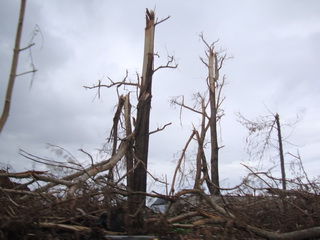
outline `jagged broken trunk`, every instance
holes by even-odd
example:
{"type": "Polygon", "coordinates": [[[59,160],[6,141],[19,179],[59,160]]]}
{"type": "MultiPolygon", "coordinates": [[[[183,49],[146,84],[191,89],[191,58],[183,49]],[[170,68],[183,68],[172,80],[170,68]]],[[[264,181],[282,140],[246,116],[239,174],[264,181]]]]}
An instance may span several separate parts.
{"type": "MultiPolygon", "coordinates": [[[[149,138],[149,127],[150,115],[152,92],[152,78],[154,70],[153,68],[154,56],[154,47],[155,17],[154,12],[146,10],[146,17],[145,39],[144,48],[144,58],[143,63],[141,85],[137,108],[137,115],[134,133],[135,137],[134,146],[134,166],[136,166],[133,172],[133,177],[132,186],[127,186],[135,192],[146,192],[147,188],[147,170],[148,160],[149,138]]],[[[146,197],[144,194],[131,196],[129,198],[129,203],[130,209],[136,211],[145,205],[146,197]]],[[[136,213],[138,217],[140,214],[136,213]]]]}
{"type": "Polygon", "coordinates": [[[210,48],[208,57],[209,59],[208,65],[209,75],[209,81],[210,103],[210,109],[211,113],[210,122],[210,128],[211,150],[211,175],[213,186],[210,192],[214,195],[220,195],[219,180],[218,159],[219,159],[218,155],[219,149],[218,145],[217,126],[217,108],[218,108],[216,100],[216,83],[219,78],[219,74],[218,59],[217,54],[213,50],[213,48],[210,48]]]}
{"type": "MultiPolygon", "coordinates": [[[[143,68],[142,73],[141,88],[139,97],[139,101],[137,107],[137,117],[135,129],[135,152],[137,167],[134,171],[134,176],[133,191],[139,191],[146,192],[147,172],[148,155],[149,139],[149,125],[151,104],[152,92],[153,58],[154,60],[154,12],[149,12],[147,9],[146,18],[145,40],[144,53],[143,68]]],[[[145,196],[138,197],[143,201],[145,201],[145,196]]]]}

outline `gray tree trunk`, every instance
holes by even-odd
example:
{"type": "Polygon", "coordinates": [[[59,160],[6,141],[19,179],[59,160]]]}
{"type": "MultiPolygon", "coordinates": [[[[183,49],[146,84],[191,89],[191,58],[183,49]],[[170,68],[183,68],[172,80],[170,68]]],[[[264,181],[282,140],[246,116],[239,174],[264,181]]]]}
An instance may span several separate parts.
{"type": "Polygon", "coordinates": [[[208,65],[209,71],[209,80],[210,102],[210,108],[211,112],[210,121],[210,128],[211,150],[211,180],[214,185],[213,188],[213,195],[219,195],[220,193],[218,160],[219,158],[218,152],[219,152],[218,142],[217,129],[217,114],[216,91],[216,82],[219,78],[219,72],[217,55],[214,52],[212,48],[210,48],[208,65]]]}
{"type": "Polygon", "coordinates": [[[280,163],[281,167],[282,181],[282,186],[283,190],[286,190],[286,178],[285,167],[284,158],[283,149],[282,138],[281,131],[280,118],[278,112],[275,116],[276,125],[277,125],[278,143],[279,147],[280,163]]]}

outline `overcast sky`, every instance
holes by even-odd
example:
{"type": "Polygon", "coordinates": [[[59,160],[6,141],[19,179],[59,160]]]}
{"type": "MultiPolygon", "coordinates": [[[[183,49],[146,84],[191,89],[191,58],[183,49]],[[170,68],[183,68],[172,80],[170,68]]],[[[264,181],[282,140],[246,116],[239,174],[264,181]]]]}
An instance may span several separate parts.
{"type": "MultiPolygon", "coordinates": [[[[192,94],[198,91],[203,92],[206,86],[205,81],[207,70],[198,57],[204,55],[205,48],[198,35],[203,32],[206,40],[210,43],[219,39],[217,50],[224,50],[232,58],[225,62],[221,73],[226,75],[228,83],[224,90],[225,101],[223,106],[226,114],[221,122],[222,148],[220,152],[220,178],[223,186],[232,186],[240,182],[246,171],[240,163],[248,163],[248,156],[245,152],[246,129],[237,121],[236,113],[240,112],[248,118],[269,114],[266,107],[274,113],[278,112],[283,122],[294,121],[297,114],[302,118],[293,131],[286,131],[285,135],[291,134],[288,140],[296,145],[285,144],[285,152],[290,151],[295,154],[298,148],[306,169],[311,178],[319,175],[318,163],[320,156],[320,112],[319,108],[320,76],[320,1],[273,0],[247,1],[153,1],[149,0],[133,1],[72,0],[66,1],[51,1],[29,0],[27,4],[21,48],[29,44],[36,26],[42,31],[33,40],[36,44],[32,49],[32,60],[38,70],[33,80],[31,74],[16,78],[9,120],[0,136],[0,163],[11,165],[16,172],[42,168],[19,155],[18,150],[22,149],[39,156],[55,158],[46,143],[62,146],[84,163],[88,158],[79,152],[79,147],[90,153],[98,160],[97,149],[101,148],[109,134],[117,100],[115,89],[103,89],[101,99],[96,98],[96,90],[85,90],[82,86],[95,84],[99,79],[108,84],[108,76],[115,81],[122,80],[127,69],[131,80],[136,80],[136,72],[141,73],[142,64],[146,8],[156,9],[156,16],[160,19],[171,16],[169,20],[156,26],[155,47],[161,58],[156,59],[156,66],[166,63],[167,54],[174,55],[180,67],[175,70],[167,69],[159,71],[154,75],[151,120],[151,131],[171,121],[170,127],[150,137],[149,167],[151,172],[159,176],[167,174],[169,182],[175,167],[173,163],[178,157],[177,153],[182,149],[191,132],[192,121],[197,127],[199,123],[199,116],[183,111],[181,127],[178,109],[171,108],[169,100],[174,96],[184,95],[187,102],[191,105],[192,94]]],[[[2,109],[10,68],[20,4],[18,0],[0,0],[0,93],[2,109]]],[[[30,53],[26,51],[21,54],[19,62],[19,73],[30,70],[30,53]]],[[[287,164],[293,158],[286,155],[287,164]]],[[[189,153],[190,161],[193,156],[192,148],[189,153]]]]}

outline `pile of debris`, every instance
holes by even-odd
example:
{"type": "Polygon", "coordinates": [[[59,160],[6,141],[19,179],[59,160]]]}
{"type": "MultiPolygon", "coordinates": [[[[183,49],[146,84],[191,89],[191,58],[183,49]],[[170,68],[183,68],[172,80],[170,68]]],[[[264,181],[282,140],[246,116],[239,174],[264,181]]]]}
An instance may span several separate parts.
{"type": "Polygon", "coordinates": [[[296,190],[265,189],[265,195],[256,196],[248,195],[242,195],[208,196],[203,190],[197,189],[183,190],[172,196],[166,196],[158,194],[147,194],[153,202],[150,207],[142,206],[144,220],[138,231],[131,226],[132,220],[136,217],[128,210],[127,195],[132,194],[141,194],[127,191],[123,188],[113,185],[101,176],[78,184],[72,195],[68,195],[71,186],[65,187],[68,181],[66,177],[56,178],[47,172],[33,171],[18,173],[9,173],[3,170],[0,174],[0,239],[113,239],[109,236],[126,235],[145,235],[144,239],[151,239],[155,236],[160,239],[257,239],[261,238],[270,239],[302,239],[320,237],[320,203],[318,195],[296,190]],[[24,179],[23,183],[18,183],[18,179],[24,179]]]}

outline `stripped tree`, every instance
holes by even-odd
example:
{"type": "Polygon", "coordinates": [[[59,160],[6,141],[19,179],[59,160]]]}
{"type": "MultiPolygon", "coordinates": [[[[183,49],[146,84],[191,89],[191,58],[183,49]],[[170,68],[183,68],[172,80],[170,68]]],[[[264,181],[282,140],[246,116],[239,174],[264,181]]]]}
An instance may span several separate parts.
{"type": "MultiPolygon", "coordinates": [[[[283,144],[282,127],[280,121],[280,117],[278,113],[274,114],[269,111],[271,115],[261,116],[254,120],[250,120],[244,117],[242,114],[238,113],[238,121],[244,126],[248,129],[249,133],[246,139],[247,151],[250,157],[256,158],[260,161],[265,155],[267,150],[271,148],[277,149],[279,155],[279,159],[281,171],[281,175],[282,189],[287,190],[285,164],[283,144]],[[276,136],[272,135],[275,134],[276,136]]],[[[298,121],[298,116],[296,122],[288,124],[289,127],[293,127],[298,121]]]]}
{"type": "Polygon", "coordinates": [[[219,151],[217,129],[217,123],[220,119],[222,115],[219,115],[218,112],[222,103],[224,99],[220,99],[222,86],[225,84],[225,76],[222,77],[221,83],[219,83],[220,77],[220,70],[226,58],[226,55],[220,56],[215,50],[215,42],[210,45],[204,40],[203,35],[200,35],[201,38],[207,48],[206,55],[208,60],[207,62],[201,58],[201,61],[205,64],[208,69],[208,77],[207,82],[209,90],[209,94],[210,110],[211,115],[209,121],[210,130],[211,150],[211,175],[213,186],[213,190],[212,194],[217,195],[220,193],[219,185],[219,168],[218,164],[219,158],[219,151]]]}
{"type": "MultiPolygon", "coordinates": [[[[144,45],[144,55],[141,81],[141,85],[137,108],[137,115],[134,133],[135,133],[135,141],[134,145],[135,163],[137,164],[137,168],[133,172],[133,183],[132,190],[146,192],[147,182],[148,148],[149,150],[149,128],[152,92],[152,78],[154,70],[154,45],[155,23],[155,16],[154,12],[147,9],[146,14],[145,40],[144,45]]],[[[135,198],[135,204],[145,204],[145,196],[141,195],[137,195],[135,198]]]]}
{"type": "MultiPolygon", "coordinates": [[[[109,78],[111,83],[106,85],[100,83],[91,87],[85,87],[90,89],[95,88],[99,89],[99,95],[101,87],[116,87],[119,99],[115,116],[113,120],[113,126],[110,138],[113,143],[113,154],[116,154],[117,144],[117,139],[121,137],[117,129],[122,126],[126,136],[127,148],[125,153],[126,165],[127,190],[132,194],[128,194],[128,200],[129,208],[134,219],[132,225],[134,227],[142,226],[142,208],[146,202],[146,197],[147,185],[149,138],[149,134],[162,130],[171,123],[166,124],[163,128],[154,131],[150,131],[150,116],[152,93],[152,82],[153,74],[158,70],[164,68],[177,68],[174,58],[169,56],[166,64],[158,67],[154,69],[154,43],[155,29],[156,25],[161,23],[170,17],[165,18],[159,21],[156,20],[154,11],[146,9],[146,21],[142,75],[137,77],[137,82],[128,81],[128,72],[122,81],[118,82],[114,82],[109,78]],[[126,89],[127,93],[120,96],[118,90],[120,86],[125,87],[134,87],[137,94],[137,104],[136,106],[137,111],[136,119],[132,117],[130,99],[131,93],[126,89]],[[120,116],[123,116],[124,124],[119,126],[120,116]],[[134,138],[130,138],[131,134],[134,138]],[[130,120],[133,119],[133,124],[130,120]]],[[[113,172],[109,170],[109,177],[113,179],[113,172]]]]}
{"type": "MultiPolygon", "coordinates": [[[[214,42],[210,45],[206,42],[202,33],[200,37],[206,47],[206,59],[199,57],[202,62],[208,69],[207,85],[208,87],[209,96],[207,99],[205,94],[199,93],[195,94],[196,104],[200,106],[199,109],[189,106],[184,103],[184,99],[183,95],[180,101],[178,97],[172,100],[172,104],[192,111],[201,115],[201,119],[200,132],[194,127],[192,135],[195,135],[198,146],[196,161],[196,171],[194,188],[200,188],[200,185],[205,181],[209,190],[212,195],[220,195],[219,178],[219,151],[220,147],[218,143],[218,135],[217,133],[218,123],[224,114],[221,105],[225,99],[221,94],[222,89],[225,84],[225,76],[220,77],[220,71],[226,58],[226,54],[221,55],[215,49],[216,42],[214,42]],[[210,130],[210,141],[211,145],[210,150],[211,154],[210,158],[211,174],[209,174],[208,165],[204,149],[205,147],[205,142],[209,128],[210,130]]],[[[174,180],[172,184],[174,185],[174,180]]]]}

